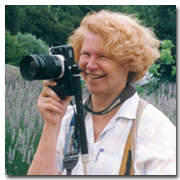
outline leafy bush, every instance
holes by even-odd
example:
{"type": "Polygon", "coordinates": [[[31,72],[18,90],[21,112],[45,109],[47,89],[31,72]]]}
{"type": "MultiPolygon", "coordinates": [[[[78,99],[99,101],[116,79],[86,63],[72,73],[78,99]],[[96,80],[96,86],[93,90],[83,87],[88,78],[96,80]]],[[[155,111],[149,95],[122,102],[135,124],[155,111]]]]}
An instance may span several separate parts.
{"type": "Polygon", "coordinates": [[[19,60],[19,58],[21,55],[21,51],[17,38],[16,40],[16,36],[11,36],[11,33],[9,31],[5,30],[5,63],[9,63],[10,64],[15,65],[17,64],[17,60],[19,60]]]}
{"type": "MultiPolygon", "coordinates": [[[[159,89],[161,84],[165,84],[169,82],[172,84],[175,84],[176,82],[176,63],[171,53],[172,47],[174,47],[171,40],[163,40],[161,44],[160,57],[154,64],[153,63],[149,69],[149,72],[148,72],[150,76],[147,77],[147,82],[145,89],[146,87],[146,92],[148,95],[152,93],[153,93],[159,89]]],[[[135,87],[137,88],[138,92],[143,92],[143,87],[139,86],[135,87]]]]}
{"type": "Polygon", "coordinates": [[[45,42],[40,39],[37,39],[36,36],[33,35],[29,33],[25,33],[23,34],[20,32],[17,33],[17,38],[18,42],[20,45],[23,51],[23,54],[47,54],[48,52],[48,46],[45,42]]]}
{"type": "MultiPolygon", "coordinates": [[[[171,82],[175,82],[176,78],[176,62],[173,57],[171,52],[174,45],[173,45],[171,40],[165,40],[161,42],[160,58],[150,67],[149,71],[156,79],[158,83],[166,82],[167,81],[171,82]]],[[[154,82],[154,79],[153,80],[154,82]]]]}
{"type": "Polygon", "coordinates": [[[6,30],[5,33],[5,63],[11,64],[12,65],[19,66],[19,63],[23,56],[27,55],[28,54],[47,54],[48,52],[48,46],[45,42],[40,39],[38,39],[33,35],[29,33],[25,33],[23,34],[19,32],[18,32],[17,36],[11,36],[10,32],[6,30]]]}

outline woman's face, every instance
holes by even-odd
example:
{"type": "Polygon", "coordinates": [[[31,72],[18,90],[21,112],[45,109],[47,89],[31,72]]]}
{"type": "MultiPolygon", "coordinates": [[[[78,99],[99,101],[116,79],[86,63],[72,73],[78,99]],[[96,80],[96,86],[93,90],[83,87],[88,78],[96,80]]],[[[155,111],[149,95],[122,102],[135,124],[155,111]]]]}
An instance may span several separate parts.
{"type": "Polygon", "coordinates": [[[113,59],[110,58],[105,51],[101,46],[101,40],[99,36],[88,32],[85,36],[84,43],[81,50],[81,54],[79,62],[79,67],[83,70],[82,75],[83,78],[86,84],[89,91],[94,95],[104,95],[108,96],[112,95],[112,93],[120,92],[124,87],[126,83],[128,74],[129,72],[124,68],[122,68],[121,64],[113,59]]]}

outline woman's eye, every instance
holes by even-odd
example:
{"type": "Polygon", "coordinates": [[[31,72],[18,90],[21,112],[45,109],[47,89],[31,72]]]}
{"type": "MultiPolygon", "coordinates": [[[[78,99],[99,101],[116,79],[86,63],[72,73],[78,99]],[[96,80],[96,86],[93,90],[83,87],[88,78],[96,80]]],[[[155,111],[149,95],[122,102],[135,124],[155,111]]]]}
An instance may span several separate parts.
{"type": "Polygon", "coordinates": [[[100,55],[99,58],[104,59],[108,59],[110,58],[105,55],[100,55]]]}
{"type": "Polygon", "coordinates": [[[90,56],[90,54],[86,53],[82,53],[83,56],[90,56]]]}

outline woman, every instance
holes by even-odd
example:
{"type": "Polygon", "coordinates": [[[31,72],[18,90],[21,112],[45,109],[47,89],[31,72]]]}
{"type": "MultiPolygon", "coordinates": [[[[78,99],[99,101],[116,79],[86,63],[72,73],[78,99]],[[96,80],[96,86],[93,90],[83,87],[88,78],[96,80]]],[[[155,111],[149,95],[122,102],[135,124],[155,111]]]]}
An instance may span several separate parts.
{"type": "MultiPolygon", "coordinates": [[[[90,108],[94,111],[98,112],[103,110],[111,104],[117,96],[121,93],[128,83],[133,83],[140,80],[146,73],[150,65],[159,57],[159,53],[158,49],[160,41],[156,39],[152,30],[140,25],[130,16],[119,13],[114,13],[103,10],[97,13],[90,13],[83,19],[80,26],[69,39],[69,44],[73,46],[76,60],[83,71],[82,76],[91,95],[90,104],[90,108]]],[[[139,96],[136,92],[122,104],[116,107],[109,112],[103,115],[98,115],[87,112],[85,119],[88,148],[90,158],[89,169],[90,175],[118,175],[122,159],[126,141],[136,115],[137,108],[139,100],[139,96]]],[[[175,128],[167,117],[166,117],[152,105],[148,104],[144,110],[140,120],[138,131],[135,159],[133,166],[135,175],[153,175],[176,174],[176,151],[175,143],[176,139],[175,132],[175,128]]],[[[57,174],[65,174],[63,163],[63,158],[66,139],[66,134],[68,131],[68,125],[73,115],[73,109],[67,107],[72,97],[68,97],[64,100],[60,99],[48,86],[54,86],[57,84],[52,81],[44,81],[43,86],[43,90],[38,100],[38,107],[45,121],[41,139],[33,161],[29,170],[29,174],[46,174],[50,175],[57,174]]],[[[80,158],[72,173],[78,175],[83,174],[83,166],[80,158]]]]}

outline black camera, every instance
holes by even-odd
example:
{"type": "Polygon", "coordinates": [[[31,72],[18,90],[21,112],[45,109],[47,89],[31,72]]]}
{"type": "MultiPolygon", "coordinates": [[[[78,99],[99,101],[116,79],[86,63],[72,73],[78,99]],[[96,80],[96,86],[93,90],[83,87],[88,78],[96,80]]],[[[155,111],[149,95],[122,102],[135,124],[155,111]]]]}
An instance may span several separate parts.
{"type": "Polygon", "coordinates": [[[20,62],[20,70],[21,74],[25,80],[31,81],[34,80],[39,80],[52,79],[57,82],[57,86],[49,87],[54,90],[59,97],[62,98],[65,96],[74,95],[73,78],[75,76],[80,76],[81,71],[77,65],[74,61],[74,54],[73,47],[68,45],[59,45],[61,46],[57,46],[49,48],[49,55],[28,55],[22,58],[20,62]]]}

